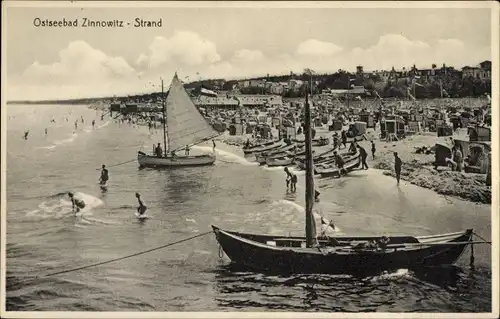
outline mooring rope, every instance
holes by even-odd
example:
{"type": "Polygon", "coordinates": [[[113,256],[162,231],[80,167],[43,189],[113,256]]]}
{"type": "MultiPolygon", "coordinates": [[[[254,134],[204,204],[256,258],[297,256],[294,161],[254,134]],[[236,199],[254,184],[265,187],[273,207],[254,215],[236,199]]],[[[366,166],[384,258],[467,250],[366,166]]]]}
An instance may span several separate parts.
{"type": "Polygon", "coordinates": [[[491,242],[490,242],[486,240],[475,232],[473,232],[473,235],[477,236],[478,238],[482,240],[486,243],[490,244],[491,246],[491,242]]]}
{"type": "Polygon", "coordinates": [[[212,231],[208,231],[203,233],[170,243],[157,247],[143,251],[128,255],[113,259],[97,263],[87,265],[79,267],[61,271],[51,273],[41,276],[36,277],[35,279],[45,278],[57,275],[76,271],[97,266],[114,262],[130,258],[148,253],[154,251],[162,249],[171,246],[184,242],[212,233],[212,231]]]}

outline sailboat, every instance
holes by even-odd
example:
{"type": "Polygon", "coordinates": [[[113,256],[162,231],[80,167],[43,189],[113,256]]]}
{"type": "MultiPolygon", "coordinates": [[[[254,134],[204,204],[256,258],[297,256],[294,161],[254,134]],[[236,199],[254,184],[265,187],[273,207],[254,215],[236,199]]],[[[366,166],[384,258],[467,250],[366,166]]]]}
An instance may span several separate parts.
{"type": "Polygon", "coordinates": [[[233,262],[255,271],[266,273],[289,274],[293,273],[310,274],[375,274],[385,271],[401,269],[419,269],[454,264],[464,251],[468,244],[477,243],[472,241],[473,229],[458,232],[428,236],[379,236],[365,237],[353,236],[337,237],[322,235],[317,238],[315,221],[313,216],[314,194],[314,183],[311,135],[311,123],[310,108],[306,95],[305,118],[306,150],[306,182],[305,237],[289,237],[253,234],[224,230],[216,226],[212,225],[215,236],[223,251],[233,262]]]}
{"type": "Polygon", "coordinates": [[[168,95],[165,102],[163,91],[163,80],[162,83],[162,93],[163,129],[164,137],[163,148],[164,152],[163,156],[153,155],[148,155],[142,152],[138,151],[138,161],[140,167],[169,167],[192,166],[200,166],[213,165],[215,161],[215,154],[209,154],[190,156],[177,156],[176,152],[180,151],[186,148],[213,139],[221,134],[216,132],[197,109],[184,88],[176,72],[171,83],[168,95]]]}

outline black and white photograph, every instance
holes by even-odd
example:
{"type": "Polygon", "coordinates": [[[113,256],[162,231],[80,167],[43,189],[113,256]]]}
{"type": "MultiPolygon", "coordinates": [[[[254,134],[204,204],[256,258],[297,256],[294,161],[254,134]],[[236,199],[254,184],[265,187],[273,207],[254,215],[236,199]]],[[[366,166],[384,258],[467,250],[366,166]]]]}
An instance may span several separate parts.
{"type": "Polygon", "coordinates": [[[1,318],[98,318],[181,317],[188,318],[267,317],[322,318],[357,317],[400,318],[448,315],[452,318],[498,318],[498,94],[499,6],[496,1],[444,2],[277,2],[223,1],[185,2],[3,1],[2,6],[2,95],[1,318]]]}

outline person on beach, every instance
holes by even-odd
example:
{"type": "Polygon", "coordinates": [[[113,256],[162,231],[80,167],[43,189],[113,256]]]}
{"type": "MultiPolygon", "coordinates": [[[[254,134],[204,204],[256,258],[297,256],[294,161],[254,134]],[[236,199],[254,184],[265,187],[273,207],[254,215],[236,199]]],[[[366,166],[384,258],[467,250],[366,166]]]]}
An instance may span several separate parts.
{"type": "Polygon", "coordinates": [[[216,145],[216,144],[214,140],[212,140],[213,146],[213,150],[215,153],[216,145]]]}
{"type": "Polygon", "coordinates": [[[189,156],[190,150],[189,146],[187,145],[186,144],[185,151],[185,155],[188,156],[189,156]]]}
{"type": "Polygon", "coordinates": [[[29,131],[30,130],[26,131],[25,131],[24,135],[24,139],[27,140],[28,139],[29,131]]]}
{"type": "Polygon", "coordinates": [[[163,151],[160,145],[160,143],[158,143],[156,148],[155,149],[155,153],[157,157],[162,157],[163,151]]]}
{"type": "Polygon", "coordinates": [[[285,167],[284,170],[287,175],[286,179],[286,183],[287,189],[289,189],[292,176],[292,175],[289,171],[288,167],[285,167]]]}
{"type": "Polygon", "coordinates": [[[81,119],[82,125],[84,123],[84,119],[82,115],[81,117],[81,119]]]}
{"type": "Polygon", "coordinates": [[[359,150],[360,154],[361,155],[359,155],[362,166],[362,169],[367,169],[369,168],[366,162],[367,157],[368,155],[366,151],[362,146],[358,145],[357,146],[359,150]]]}
{"type": "Polygon", "coordinates": [[[315,201],[318,201],[319,199],[319,197],[321,193],[315,189],[315,198],[314,196],[315,201]]]}
{"type": "Polygon", "coordinates": [[[78,127],[78,121],[75,121],[74,125],[76,130],[78,127]]]}
{"type": "Polygon", "coordinates": [[[68,195],[70,198],[71,199],[73,212],[78,213],[81,209],[85,208],[85,204],[83,200],[76,198],[75,197],[73,193],[69,192],[68,195]]]}
{"type": "Polygon", "coordinates": [[[344,147],[345,148],[346,148],[347,140],[347,135],[345,131],[343,130],[342,129],[341,135],[342,143],[344,147]]]}
{"type": "Polygon", "coordinates": [[[344,165],[345,163],[342,157],[336,152],[338,151],[334,151],[334,156],[335,162],[337,166],[340,170],[340,174],[341,176],[344,172],[345,173],[344,165]]]}
{"type": "Polygon", "coordinates": [[[135,194],[138,201],[139,206],[137,208],[137,212],[139,215],[140,216],[144,215],[145,211],[146,213],[147,208],[143,203],[140,197],[142,196],[138,193],[137,193],[135,194]]]}
{"type": "Polygon", "coordinates": [[[49,134],[48,133],[48,129],[46,127],[45,129],[45,135],[49,134]]]}
{"type": "Polygon", "coordinates": [[[463,155],[459,147],[455,147],[455,149],[453,153],[453,161],[455,164],[455,171],[461,172],[463,168],[463,155]]]}
{"type": "Polygon", "coordinates": [[[348,152],[353,154],[354,155],[358,154],[357,153],[357,145],[356,141],[352,141],[354,142],[351,142],[348,152]]]}
{"type": "Polygon", "coordinates": [[[376,148],[374,142],[375,141],[371,141],[371,147],[372,159],[376,158],[375,157],[376,148]]]}
{"type": "Polygon", "coordinates": [[[311,128],[311,139],[314,140],[316,134],[316,130],[313,128],[311,128]]]}
{"type": "Polygon", "coordinates": [[[401,172],[402,162],[400,158],[398,157],[398,153],[396,152],[394,152],[395,164],[395,174],[396,172],[397,185],[399,185],[400,181],[400,176],[401,172]]]}
{"type": "Polygon", "coordinates": [[[107,182],[109,178],[109,175],[108,170],[107,170],[105,165],[103,163],[102,167],[101,174],[99,181],[101,185],[105,185],[107,182]]]}
{"type": "Polygon", "coordinates": [[[92,127],[95,128],[95,120],[92,120],[92,127]]]}

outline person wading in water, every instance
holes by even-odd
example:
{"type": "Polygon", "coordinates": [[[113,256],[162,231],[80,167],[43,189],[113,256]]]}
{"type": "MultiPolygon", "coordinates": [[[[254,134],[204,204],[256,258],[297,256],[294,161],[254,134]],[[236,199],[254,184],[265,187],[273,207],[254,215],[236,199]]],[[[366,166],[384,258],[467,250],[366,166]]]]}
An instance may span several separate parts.
{"type": "Polygon", "coordinates": [[[108,170],[107,170],[105,165],[103,163],[102,167],[101,174],[99,181],[101,185],[106,185],[107,182],[109,178],[108,170]]]}
{"type": "Polygon", "coordinates": [[[399,185],[400,181],[400,176],[401,172],[402,162],[400,158],[398,157],[398,153],[396,152],[394,152],[395,164],[395,174],[396,172],[397,185],[399,185]]]}
{"type": "Polygon", "coordinates": [[[289,172],[288,167],[285,167],[284,170],[287,175],[286,179],[286,183],[287,189],[289,189],[291,180],[292,178],[292,174],[289,172]]]}
{"type": "Polygon", "coordinates": [[[73,193],[69,192],[68,195],[70,198],[72,202],[72,206],[73,212],[78,213],[81,209],[85,208],[85,204],[83,200],[75,198],[73,193]]]}
{"type": "Polygon", "coordinates": [[[141,195],[138,193],[135,194],[138,201],[139,205],[137,208],[137,212],[139,215],[140,216],[144,215],[145,211],[146,213],[147,208],[143,203],[140,197],[141,195]]]}
{"type": "Polygon", "coordinates": [[[160,145],[160,143],[158,143],[156,148],[155,149],[155,153],[157,157],[162,157],[163,151],[160,145]]]}

